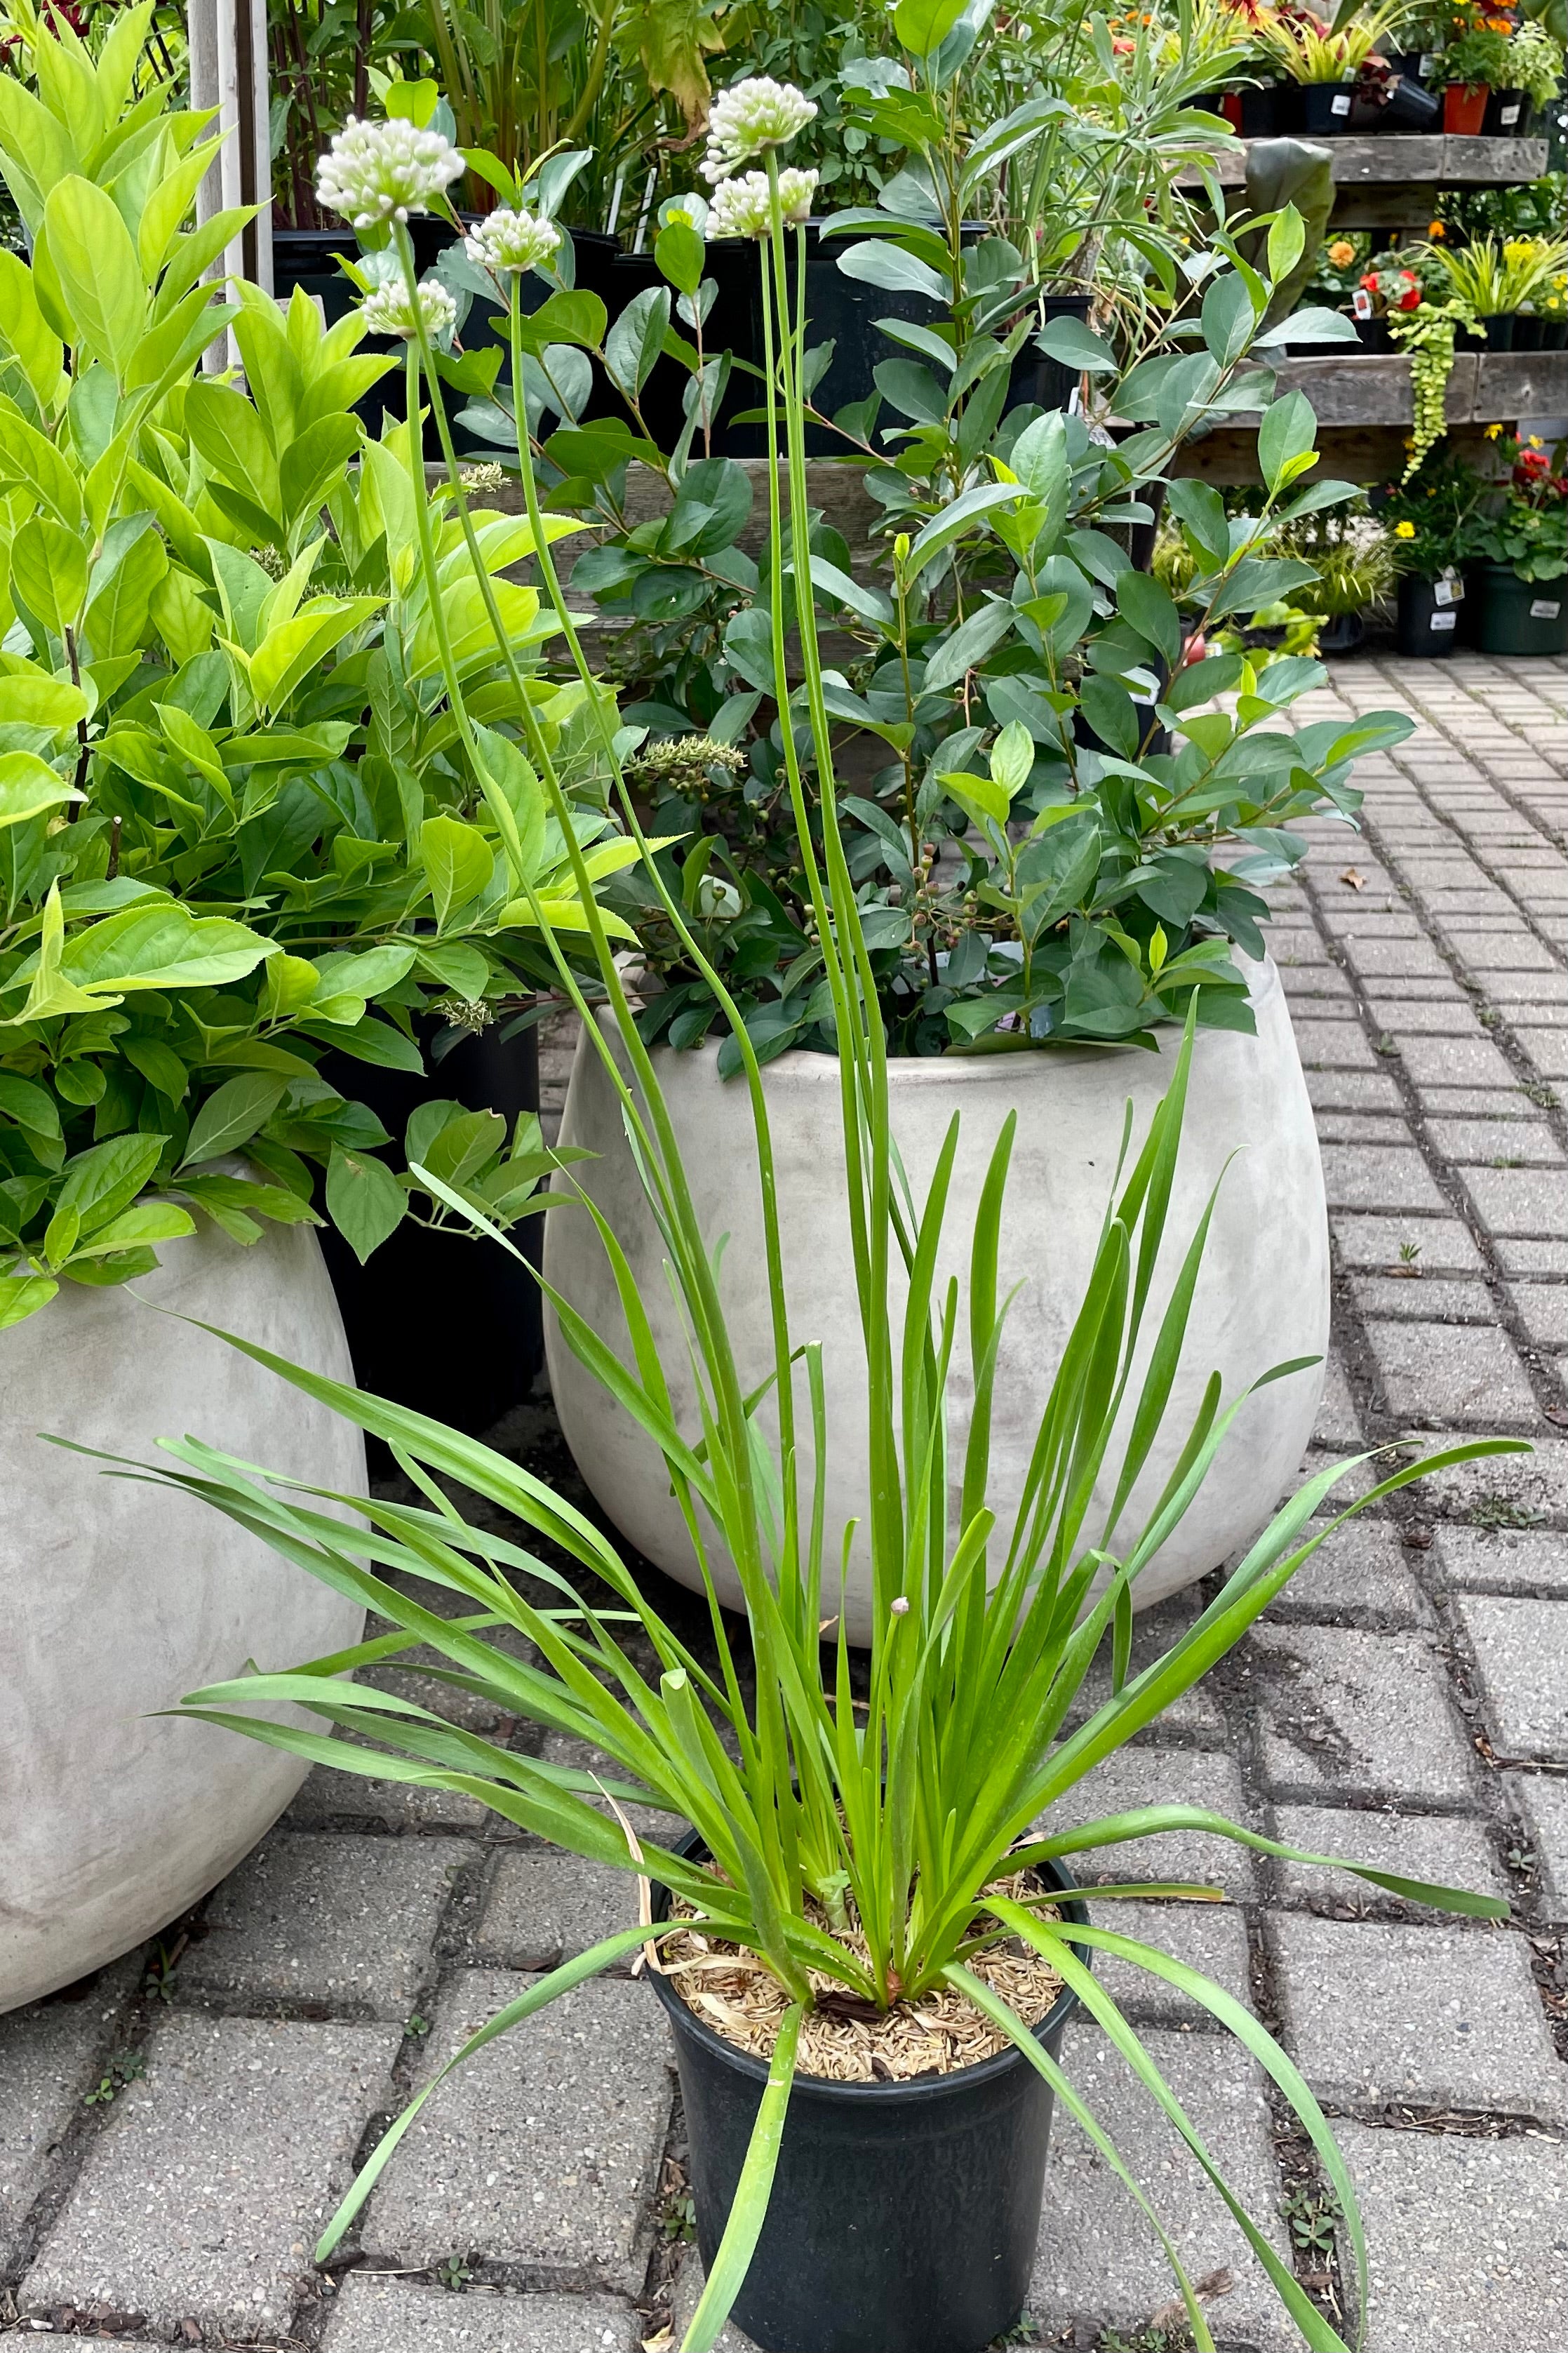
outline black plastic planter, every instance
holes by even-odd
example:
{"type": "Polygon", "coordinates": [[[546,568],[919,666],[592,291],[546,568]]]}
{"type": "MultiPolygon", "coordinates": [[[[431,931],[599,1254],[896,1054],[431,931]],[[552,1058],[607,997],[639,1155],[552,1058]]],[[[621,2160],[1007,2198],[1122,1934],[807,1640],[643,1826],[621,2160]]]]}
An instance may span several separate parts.
{"type": "Polygon", "coordinates": [[[1301,87],[1302,127],[1310,137],[1346,136],[1352,130],[1355,94],[1353,83],[1308,83],[1301,87]]]}
{"type": "Polygon", "coordinates": [[[1510,348],[1515,351],[1538,351],[1542,348],[1542,321],[1534,314],[1521,311],[1513,315],[1510,348]]]}
{"type": "Polygon", "coordinates": [[[1458,641],[1458,625],[1462,606],[1452,601],[1438,602],[1435,582],[1406,575],[1398,582],[1396,640],[1398,655],[1409,659],[1442,658],[1454,654],[1458,641]]]}
{"type": "Polygon", "coordinates": [[[1516,90],[1491,90],[1489,94],[1482,127],[1482,136],[1521,138],[1528,135],[1532,110],[1531,102],[1524,91],[1516,90]]]}
{"type": "MultiPolygon", "coordinates": [[[[1374,316],[1370,318],[1356,318],[1354,322],[1358,343],[1363,352],[1373,353],[1388,353],[1395,348],[1386,318],[1374,316]]],[[[1321,347],[1303,347],[1304,355],[1310,356],[1321,347]]]]}
{"type": "MultiPolygon", "coordinates": [[[[330,1223],[319,1234],[360,1386],[477,1435],[526,1399],[542,1361],[542,1297],[532,1273],[493,1242],[434,1232],[406,1219],[363,1266],[330,1223]]],[[[538,1108],[537,1029],[531,1028],[503,1043],[495,1029],[465,1039],[424,1076],[368,1065],[337,1052],[322,1057],[319,1073],[342,1092],[374,1111],[399,1147],[408,1118],[420,1103],[445,1099],[502,1114],[512,1135],[519,1113],[538,1108]]],[[[510,1239],[532,1259],[541,1249],[541,1218],[521,1220],[510,1239]]],[[[420,1026],[426,1053],[439,1025],[420,1026]]],[[[388,1155],[401,1167],[401,1151],[388,1155]]]]}
{"type": "Polygon", "coordinates": [[[1291,133],[1303,128],[1300,85],[1283,81],[1241,91],[1241,135],[1247,138],[1262,138],[1291,133]]]}
{"type": "Polygon", "coordinates": [[[1320,653],[1327,655],[1344,655],[1357,650],[1364,640],[1365,628],[1362,614],[1353,612],[1331,617],[1324,622],[1319,632],[1318,648],[1320,653]]]}
{"type": "Polygon", "coordinates": [[[1384,104],[1374,111],[1376,119],[1370,127],[1390,133],[1415,134],[1437,131],[1442,110],[1441,99],[1411,76],[1402,73],[1391,82],[1384,104]]]}
{"type": "MultiPolygon", "coordinates": [[[[1016,2322],[1027,2293],[1038,2234],[1054,2094],[1021,2053],[1011,2050],[971,2068],[905,2081],[844,2084],[797,2074],[791,2094],[769,2209],[732,2319],[766,2353],[977,2353],[1016,2322]]],[[[705,2265],[711,2267],[735,2192],[767,2071],[702,2022],[659,1974],[651,1980],[672,2024],[685,2113],[699,2243],[705,2265]]],[[[1065,1989],[1035,2033],[1055,2057],[1078,2000],[1065,1989]]],[[[1064,1891],[1076,1884],[1058,1864],[1040,1867],[1064,1891]]],[[[1061,1911],[1081,1926],[1088,1918],[1082,1903],[1067,1901],[1061,1911]]],[[[668,1894],[655,1888],[654,1915],[667,1916],[668,1894]]]]}
{"type": "Polygon", "coordinates": [[[1488,563],[1478,566],[1469,577],[1478,598],[1476,641],[1480,652],[1507,656],[1544,656],[1568,652],[1568,575],[1545,583],[1521,579],[1509,565],[1488,563]]]}
{"type": "Polygon", "coordinates": [[[1542,320],[1540,348],[1544,351],[1562,351],[1568,343],[1568,319],[1542,320]]]}

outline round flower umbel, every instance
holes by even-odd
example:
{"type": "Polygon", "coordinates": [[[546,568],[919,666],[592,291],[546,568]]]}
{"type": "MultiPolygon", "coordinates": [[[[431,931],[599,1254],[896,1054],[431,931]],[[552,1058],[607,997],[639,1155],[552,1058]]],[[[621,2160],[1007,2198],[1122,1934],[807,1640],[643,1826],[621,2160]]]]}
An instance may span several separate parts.
{"type": "Polygon", "coordinates": [[[444,136],[398,117],[370,123],[351,116],[318,164],[318,196],[323,206],[346,216],[358,230],[392,223],[405,224],[411,212],[426,211],[466,169],[461,154],[444,136]]]}
{"type": "MultiPolygon", "coordinates": [[[[413,341],[417,332],[417,322],[405,285],[395,279],[377,285],[363,301],[361,315],[366,333],[413,341]]],[[[418,286],[419,311],[427,334],[434,341],[450,330],[456,322],[457,304],[451,293],[435,278],[426,278],[418,286]]]]}
{"type": "MultiPolygon", "coordinates": [[[[720,182],[709,210],[706,232],[710,239],[734,237],[765,238],[771,232],[772,213],[770,183],[765,173],[754,172],[720,182]]],[[[800,224],[808,219],[818,175],[816,172],[786,168],[779,174],[780,198],[785,221],[800,224]]]]}
{"type": "Polygon", "coordinates": [[[496,275],[525,272],[551,260],[561,245],[561,232],[548,220],[533,216],[524,209],[497,208],[479,221],[465,240],[466,254],[474,263],[496,275]]]}
{"type": "Polygon", "coordinates": [[[816,105],[794,85],[782,84],[768,77],[751,77],[721,92],[714,101],[710,120],[708,153],[701,170],[711,185],[721,183],[743,162],[772,148],[786,144],[817,114],[816,105]]]}

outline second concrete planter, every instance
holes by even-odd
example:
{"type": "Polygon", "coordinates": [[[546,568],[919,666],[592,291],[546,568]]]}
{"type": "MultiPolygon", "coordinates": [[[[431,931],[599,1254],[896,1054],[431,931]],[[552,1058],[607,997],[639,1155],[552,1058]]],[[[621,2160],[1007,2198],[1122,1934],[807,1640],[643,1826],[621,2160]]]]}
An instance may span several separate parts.
{"type": "MultiPolygon", "coordinates": [[[[994,1141],[1009,1110],[1019,1119],[1001,1240],[1000,1289],[1024,1285],[1007,1317],[996,1384],[990,1502],[1004,1521],[1019,1495],[1047,1391],[1086,1287],[1131,1099],[1135,1145],[1172,1077],[1176,1032],[1160,1054],[1069,1048],[1037,1056],[959,1057],[892,1062],[893,1127],[916,1198],[923,1199],[949,1119],[958,1111],[962,1126],[937,1285],[965,1281],[975,1206],[994,1141]]],[[[1258,1035],[1199,1031],[1165,1250],[1144,1332],[1151,1343],[1186,1244],[1228,1159],[1169,1413],[1121,1529],[1124,1543],[1163,1491],[1213,1369],[1221,1372],[1227,1398],[1278,1363],[1326,1351],[1329,1318],[1328,1246],[1322,1176],[1310,1109],[1279,975],[1268,965],[1252,967],[1258,1035]]],[[[827,1556],[837,1559],[846,1522],[865,1517],[868,1479],[864,1365],[846,1216],[837,1062],[822,1055],[790,1052],[766,1067],[794,1344],[821,1340],[828,1403],[827,1556]]],[[[713,1048],[659,1055],[659,1071],[710,1247],[726,1235],[720,1284],[743,1383],[761,1384],[773,1369],[755,1150],[743,1084],[719,1082],[713,1048]]],[[[1301,1460],[1322,1388],[1321,1369],[1273,1384],[1247,1404],[1194,1510],[1139,1581],[1142,1607],[1203,1576],[1257,1533],[1301,1460]]],[[[700,1579],[658,1451],[573,1356],[547,1309],[546,1352],[562,1426],[585,1479],[616,1525],[647,1557],[690,1586],[700,1579]]],[[[638,1278],[683,1430],[700,1435],[691,1373],[662,1268],[663,1250],[626,1145],[618,1106],[598,1057],[584,1041],[571,1082],[562,1136],[599,1155],[574,1172],[605,1213],[638,1278]]],[[[547,1219],[545,1275],[629,1362],[631,1353],[608,1263],[589,1218],[564,1208],[547,1219]]],[[[868,1561],[862,1540],[853,1548],[846,1618],[853,1639],[868,1639],[868,1561]]],[[[960,1470],[967,1418],[966,1365],[952,1379],[949,1461],[960,1470]]],[[[716,1571],[722,1599],[738,1603],[739,1585],[721,1555],[716,1571]]],[[[1096,1493],[1102,1512],[1116,1481],[1113,1469],[1096,1493]]]]}

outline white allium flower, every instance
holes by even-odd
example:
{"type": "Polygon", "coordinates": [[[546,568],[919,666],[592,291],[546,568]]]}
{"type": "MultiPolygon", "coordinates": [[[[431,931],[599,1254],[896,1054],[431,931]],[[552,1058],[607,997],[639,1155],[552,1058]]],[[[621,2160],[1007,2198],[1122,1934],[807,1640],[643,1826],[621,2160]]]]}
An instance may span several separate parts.
{"type": "MultiPolygon", "coordinates": [[[[771,203],[768,175],[758,171],[720,182],[710,208],[706,232],[710,238],[742,237],[763,238],[771,233],[771,203]]],[[[790,168],[779,173],[781,202],[785,221],[801,222],[808,219],[818,174],[815,172],[790,168]]]]}
{"type": "Polygon", "coordinates": [[[817,113],[817,107],[793,85],[780,83],[768,77],[751,77],[731,86],[714,100],[709,127],[709,147],[701,170],[710,184],[719,184],[742,163],[765,150],[787,143],[817,113]]]}
{"type": "Polygon", "coordinates": [[[561,244],[560,231],[548,220],[535,217],[523,209],[497,208],[479,221],[465,240],[467,256],[478,265],[496,274],[527,271],[552,258],[561,244]]]}
{"type": "Polygon", "coordinates": [[[399,117],[369,123],[351,116],[318,165],[318,197],[323,206],[346,216],[360,230],[389,222],[405,223],[411,211],[425,211],[466,168],[459,152],[442,135],[399,117]]]}
{"type": "MultiPolygon", "coordinates": [[[[361,314],[366,332],[412,341],[416,332],[416,322],[405,285],[399,280],[387,280],[374,288],[363,301],[361,314]]],[[[454,297],[436,278],[426,278],[418,286],[419,307],[427,334],[434,340],[452,328],[457,318],[457,305],[454,297]]]]}

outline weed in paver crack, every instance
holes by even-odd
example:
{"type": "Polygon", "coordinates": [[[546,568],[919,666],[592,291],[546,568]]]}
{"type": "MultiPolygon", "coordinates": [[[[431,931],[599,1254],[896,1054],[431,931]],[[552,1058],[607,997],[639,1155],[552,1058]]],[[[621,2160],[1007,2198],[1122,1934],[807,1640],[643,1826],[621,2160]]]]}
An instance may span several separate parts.
{"type": "Polygon", "coordinates": [[[1497,1026],[1500,1017],[1497,1008],[1490,1006],[1483,1006],[1479,1009],[1478,1016],[1479,1020],[1483,1027],[1489,1029],[1497,1026]]]}
{"type": "Polygon", "coordinates": [[[1541,1108],[1551,1110],[1560,1108],[1560,1098],[1553,1088],[1542,1082],[1525,1082],[1521,1090],[1531,1103],[1541,1108]]]}
{"type": "MultiPolygon", "coordinates": [[[[1115,2328],[1106,2328],[1096,2340],[1095,2353],[1190,2353],[1192,2339],[1183,2303],[1177,2299],[1158,2309],[1147,2323],[1129,2336],[1115,2328]]],[[[1194,2283],[1193,2293],[1199,2304],[1207,2305],[1231,2294],[1235,2285],[1234,2274],[1226,2267],[1205,2274],[1194,2283]]]]}
{"type": "Polygon", "coordinates": [[[1526,1529],[1543,1525],[1547,1515],[1544,1511],[1523,1504],[1501,1492],[1488,1490],[1474,1497],[1467,1516],[1468,1525],[1486,1530],[1526,1529]]]}
{"type": "Polygon", "coordinates": [[[431,2021],[416,2010],[405,2021],[404,2031],[407,2036],[421,2037],[427,2035],[431,2030],[431,2021]]]}
{"type": "Polygon", "coordinates": [[[148,1958],[142,1981],[142,1992],[144,1999],[167,2004],[173,2001],[177,1987],[177,1965],[190,1940],[188,1933],[183,1931],[169,1943],[158,1940],[155,1957],[148,1958]]]}
{"type": "Polygon", "coordinates": [[[1380,1034],[1374,1042],[1375,1050],[1380,1055],[1387,1057],[1397,1057],[1399,1050],[1393,1036],[1386,1031],[1380,1034]]]}
{"type": "Polygon", "coordinates": [[[1413,1269],[1422,1254],[1422,1245],[1405,1240],[1399,1246],[1398,1256],[1402,1266],[1413,1269]]]}
{"type": "Polygon", "coordinates": [[[1328,2263],[1336,2250],[1338,2228],[1343,2216],[1336,2195],[1326,2187],[1305,2181],[1297,2184],[1281,2201],[1281,2213],[1289,2230],[1293,2249],[1314,2263],[1315,2268],[1326,2283],[1328,2263]]]}
{"type": "Polygon", "coordinates": [[[454,2253],[431,2268],[431,2274],[437,2284],[452,2293],[459,2293],[468,2286],[474,2277],[474,2273],[467,2258],[454,2253]]]}
{"type": "Polygon", "coordinates": [[[110,2104],[118,2095],[145,2075],[145,2060],[140,2050],[129,2050],[112,2056],[99,2083],[83,2096],[83,2106],[110,2104]]]}

